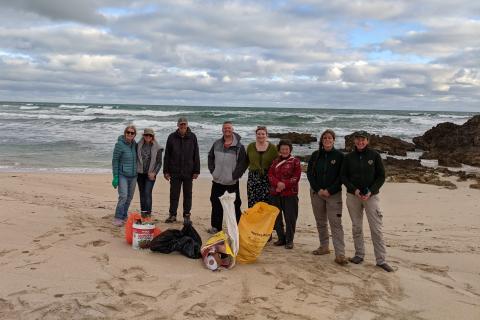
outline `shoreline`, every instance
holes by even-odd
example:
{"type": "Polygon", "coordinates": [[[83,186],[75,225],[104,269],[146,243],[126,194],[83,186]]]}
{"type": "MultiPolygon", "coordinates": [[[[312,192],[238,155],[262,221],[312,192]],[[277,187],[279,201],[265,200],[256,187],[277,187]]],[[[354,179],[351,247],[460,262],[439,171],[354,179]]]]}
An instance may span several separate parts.
{"type": "MultiPolygon", "coordinates": [[[[20,173],[0,173],[0,205],[2,209],[0,228],[3,240],[0,252],[0,318],[12,319],[65,318],[78,319],[101,318],[184,319],[198,318],[213,319],[311,319],[313,315],[326,319],[370,319],[378,317],[420,319],[477,319],[480,314],[480,273],[480,230],[478,190],[469,189],[467,182],[459,182],[456,190],[415,183],[386,183],[381,191],[381,206],[384,217],[384,234],[387,246],[387,260],[397,271],[389,275],[375,265],[368,227],[365,231],[366,256],[364,264],[339,266],[334,263],[334,255],[314,256],[310,252],[318,246],[318,237],[308,195],[308,182],[302,178],[300,184],[299,206],[300,210],[294,250],[287,250],[267,244],[256,263],[249,265],[238,265],[231,270],[212,272],[206,269],[199,260],[192,260],[175,253],[166,255],[134,250],[124,242],[123,230],[111,225],[117,194],[110,184],[111,175],[20,173]]],[[[210,179],[200,178],[194,182],[192,220],[204,243],[210,237],[206,232],[210,219],[210,179]]],[[[154,216],[160,229],[181,228],[181,221],[173,224],[163,224],[168,212],[168,184],[164,179],[155,185],[153,193],[154,216]]],[[[344,204],[343,221],[347,256],[353,256],[350,218],[344,204]]],[[[246,205],[246,185],[241,180],[242,210],[246,205]]],[[[130,209],[139,208],[138,189],[130,209]]]]}

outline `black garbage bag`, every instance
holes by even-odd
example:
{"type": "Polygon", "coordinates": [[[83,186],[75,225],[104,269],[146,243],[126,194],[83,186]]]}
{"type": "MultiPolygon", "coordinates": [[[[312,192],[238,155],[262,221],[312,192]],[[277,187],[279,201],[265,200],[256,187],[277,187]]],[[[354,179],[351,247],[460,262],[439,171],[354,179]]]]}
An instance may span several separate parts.
{"type": "Polygon", "coordinates": [[[201,238],[197,232],[191,224],[186,224],[181,230],[169,229],[163,232],[152,240],[150,244],[150,249],[155,252],[170,253],[174,251],[178,251],[189,258],[196,259],[201,257],[200,249],[202,244],[201,238]]]}

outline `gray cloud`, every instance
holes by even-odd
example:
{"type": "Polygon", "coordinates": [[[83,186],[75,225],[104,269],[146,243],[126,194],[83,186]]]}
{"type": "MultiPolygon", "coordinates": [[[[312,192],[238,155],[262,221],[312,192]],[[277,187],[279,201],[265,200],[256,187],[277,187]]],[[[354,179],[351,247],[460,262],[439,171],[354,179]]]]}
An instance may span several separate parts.
{"type": "Polygon", "coordinates": [[[468,0],[454,6],[451,2],[426,1],[416,5],[411,1],[331,2],[308,1],[270,2],[244,1],[92,1],[70,2],[54,0],[12,2],[0,0],[0,100],[49,100],[105,102],[160,103],[267,106],[394,108],[442,108],[478,110],[480,81],[478,57],[480,52],[480,21],[469,18],[480,11],[480,6],[468,0]],[[398,27],[405,23],[419,28],[378,40],[370,40],[363,46],[353,46],[350,40],[352,30],[362,29],[368,19],[398,27]],[[381,52],[390,52],[394,57],[382,57],[381,52]]]}

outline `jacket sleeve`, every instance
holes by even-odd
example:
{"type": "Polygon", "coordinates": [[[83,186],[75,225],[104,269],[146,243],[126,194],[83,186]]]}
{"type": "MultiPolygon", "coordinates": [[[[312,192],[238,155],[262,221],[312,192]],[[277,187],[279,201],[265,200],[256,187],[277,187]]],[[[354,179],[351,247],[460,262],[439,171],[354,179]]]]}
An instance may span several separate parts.
{"type": "Polygon", "coordinates": [[[119,144],[118,141],[115,145],[112,158],[112,172],[113,176],[118,176],[119,174],[119,165],[121,153],[121,149],[119,144]]]}
{"type": "Polygon", "coordinates": [[[380,188],[384,184],[385,180],[385,171],[382,159],[379,153],[377,153],[375,159],[375,179],[373,183],[370,187],[371,192],[374,194],[378,193],[380,188]]]}
{"type": "MultiPolygon", "coordinates": [[[[326,188],[327,190],[331,195],[334,194],[340,190],[341,190],[342,181],[341,180],[340,172],[339,171],[334,181],[330,186],[326,188]]],[[[340,151],[340,156],[338,160],[340,161],[340,167],[342,166],[344,158],[344,156],[340,151]]]]}
{"type": "Polygon", "coordinates": [[[193,167],[193,174],[200,174],[200,161],[199,148],[198,141],[196,135],[194,135],[194,147],[193,158],[194,156],[193,162],[194,166],[193,167]]]}
{"type": "Polygon", "coordinates": [[[232,178],[235,180],[240,179],[248,167],[246,159],[247,157],[246,153],[245,148],[242,144],[239,149],[239,154],[238,154],[236,166],[234,171],[232,174],[232,178]]]}
{"type": "Polygon", "coordinates": [[[271,165],[268,171],[268,177],[270,184],[271,187],[276,188],[279,181],[275,175],[275,171],[276,161],[274,160],[271,165]]]}
{"type": "Polygon", "coordinates": [[[160,148],[157,153],[156,160],[156,164],[154,170],[156,175],[157,174],[158,174],[161,168],[162,164],[162,160],[163,148],[160,148]]]}
{"type": "Polygon", "coordinates": [[[282,182],[286,183],[285,184],[285,189],[290,190],[288,189],[292,189],[293,186],[298,185],[300,179],[301,173],[301,167],[300,160],[297,158],[295,158],[293,164],[293,170],[291,178],[282,182]]]}
{"type": "Polygon", "coordinates": [[[347,190],[350,190],[354,192],[357,188],[356,186],[352,184],[352,183],[349,179],[349,161],[348,156],[345,156],[342,163],[341,172],[341,179],[342,183],[346,186],[347,190]]]}
{"type": "Polygon", "coordinates": [[[169,163],[172,145],[171,137],[170,135],[167,139],[165,150],[164,158],[163,163],[163,173],[166,174],[170,173],[169,163]]]}
{"type": "Polygon", "coordinates": [[[214,172],[215,168],[215,158],[214,147],[215,143],[214,143],[211,148],[208,154],[208,168],[210,173],[212,174],[214,172]]]}
{"type": "Polygon", "coordinates": [[[318,151],[314,151],[316,152],[313,152],[308,162],[307,173],[307,177],[310,184],[310,187],[316,192],[317,192],[321,189],[320,188],[316,181],[314,171],[315,173],[316,167],[316,161],[315,161],[318,156],[318,151]]]}

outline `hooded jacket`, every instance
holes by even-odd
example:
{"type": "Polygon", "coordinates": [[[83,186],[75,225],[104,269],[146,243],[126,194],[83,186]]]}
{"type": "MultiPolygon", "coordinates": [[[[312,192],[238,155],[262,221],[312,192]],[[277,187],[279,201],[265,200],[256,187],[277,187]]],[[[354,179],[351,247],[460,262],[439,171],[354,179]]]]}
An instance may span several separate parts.
{"type": "Polygon", "coordinates": [[[354,194],[356,189],[359,189],[363,194],[367,189],[373,194],[378,194],[381,187],[385,181],[385,169],[380,154],[367,146],[361,152],[356,149],[345,156],[342,166],[341,173],[341,180],[346,187],[348,192],[354,194]]]}
{"type": "Polygon", "coordinates": [[[126,142],[124,135],[120,135],[118,138],[114,148],[112,159],[112,172],[114,176],[122,175],[129,177],[133,177],[137,176],[137,164],[136,141],[134,140],[130,144],[126,142]]]}
{"type": "Polygon", "coordinates": [[[153,140],[150,153],[151,153],[150,158],[150,162],[148,172],[144,172],[144,167],[142,155],[142,148],[145,142],[143,138],[137,143],[137,172],[142,174],[146,174],[152,172],[156,173],[157,175],[162,165],[162,156],[163,150],[160,146],[156,140],[153,140]]]}
{"type": "Polygon", "coordinates": [[[313,152],[308,163],[307,176],[311,187],[316,193],[321,189],[325,189],[332,195],[341,191],[341,175],[340,177],[341,168],[344,157],[343,153],[334,148],[328,152],[322,148],[313,152]]]}
{"type": "Polygon", "coordinates": [[[232,185],[236,184],[246,170],[247,165],[245,148],[241,142],[240,143],[241,138],[237,133],[233,132],[233,143],[227,148],[224,147],[224,139],[223,137],[215,141],[210,150],[208,156],[208,167],[214,182],[224,185],[232,185]]]}
{"type": "Polygon", "coordinates": [[[175,176],[192,177],[193,174],[200,174],[200,160],[198,143],[196,135],[188,127],[186,134],[182,137],[180,134],[178,129],[169,135],[167,139],[164,158],[164,164],[163,173],[175,176]]]}

